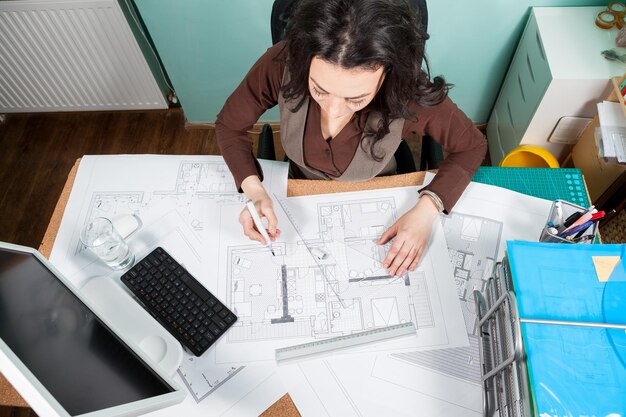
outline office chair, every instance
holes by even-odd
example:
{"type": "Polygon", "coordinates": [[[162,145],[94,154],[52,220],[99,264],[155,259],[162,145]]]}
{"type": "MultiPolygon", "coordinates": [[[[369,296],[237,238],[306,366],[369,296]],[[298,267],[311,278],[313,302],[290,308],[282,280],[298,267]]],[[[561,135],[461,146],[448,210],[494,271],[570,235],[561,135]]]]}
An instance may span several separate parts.
{"type": "MultiPolygon", "coordinates": [[[[283,38],[285,29],[294,5],[299,0],[275,0],[272,7],[270,22],[271,29],[272,43],[275,44],[283,38]]],[[[436,143],[430,136],[423,136],[422,141],[420,157],[420,170],[437,169],[439,163],[443,158],[443,152],[440,144],[436,143]]],[[[406,140],[402,140],[394,155],[397,167],[396,174],[403,174],[417,171],[417,167],[413,158],[411,150],[406,140]]],[[[270,124],[265,124],[262,129],[259,138],[257,153],[257,158],[275,160],[275,149],[272,130],[270,124]]],[[[410,5],[420,11],[421,24],[426,31],[428,24],[428,14],[426,0],[409,0],[410,5]]]]}

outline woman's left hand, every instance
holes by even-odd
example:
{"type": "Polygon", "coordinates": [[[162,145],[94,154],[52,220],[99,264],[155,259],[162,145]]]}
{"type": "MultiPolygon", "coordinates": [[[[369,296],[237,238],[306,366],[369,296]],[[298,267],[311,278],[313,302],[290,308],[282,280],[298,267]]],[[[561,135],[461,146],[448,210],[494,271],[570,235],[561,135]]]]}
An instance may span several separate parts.
{"type": "Polygon", "coordinates": [[[433,201],[429,196],[423,195],[412,209],[408,211],[393,224],[388,230],[383,233],[381,237],[376,243],[382,246],[392,239],[394,240],[383,263],[389,274],[393,276],[401,276],[408,271],[414,271],[422,255],[428,244],[433,223],[439,214],[438,210],[433,201]]]}

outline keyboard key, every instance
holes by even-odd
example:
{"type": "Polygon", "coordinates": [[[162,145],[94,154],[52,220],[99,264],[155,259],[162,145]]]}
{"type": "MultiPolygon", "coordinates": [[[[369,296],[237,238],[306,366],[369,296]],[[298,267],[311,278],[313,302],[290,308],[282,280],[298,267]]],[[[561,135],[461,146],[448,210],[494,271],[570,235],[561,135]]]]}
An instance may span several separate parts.
{"type": "Polygon", "coordinates": [[[221,329],[217,326],[215,324],[211,324],[209,327],[209,329],[213,334],[217,336],[221,334],[221,329]]]}

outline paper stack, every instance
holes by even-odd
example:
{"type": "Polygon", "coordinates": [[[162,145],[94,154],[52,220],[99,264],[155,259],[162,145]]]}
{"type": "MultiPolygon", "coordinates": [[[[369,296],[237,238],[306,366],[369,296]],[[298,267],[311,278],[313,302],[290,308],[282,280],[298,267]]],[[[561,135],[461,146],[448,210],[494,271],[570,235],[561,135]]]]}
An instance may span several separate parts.
{"type": "Polygon", "coordinates": [[[623,106],[621,103],[605,101],[597,104],[600,126],[596,131],[596,140],[599,156],[607,162],[626,164],[626,116],[623,110],[623,106]]]}

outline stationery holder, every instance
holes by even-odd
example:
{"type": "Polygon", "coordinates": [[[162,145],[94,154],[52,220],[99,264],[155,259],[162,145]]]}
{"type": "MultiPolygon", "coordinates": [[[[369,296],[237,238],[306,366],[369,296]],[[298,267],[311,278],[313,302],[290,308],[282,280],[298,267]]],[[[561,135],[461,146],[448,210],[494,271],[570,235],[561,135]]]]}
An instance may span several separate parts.
{"type": "Polygon", "coordinates": [[[598,222],[594,222],[585,230],[581,233],[578,239],[569,240],[554,233],[554,229],[561,230],[566,219],[573,214],[578,212],[583,213],[587,211],[587,208],[574,204],[564,200],[555,200],[552,205],[550,210],[548,219],[542,230],[539,240],[540,242],[557,243],[592,243],[596,237],[598,222]],[[559,204],[561,208],[559,216],[559,204]],[[559,229],[557,226],[561,226],[559,229]]]}

